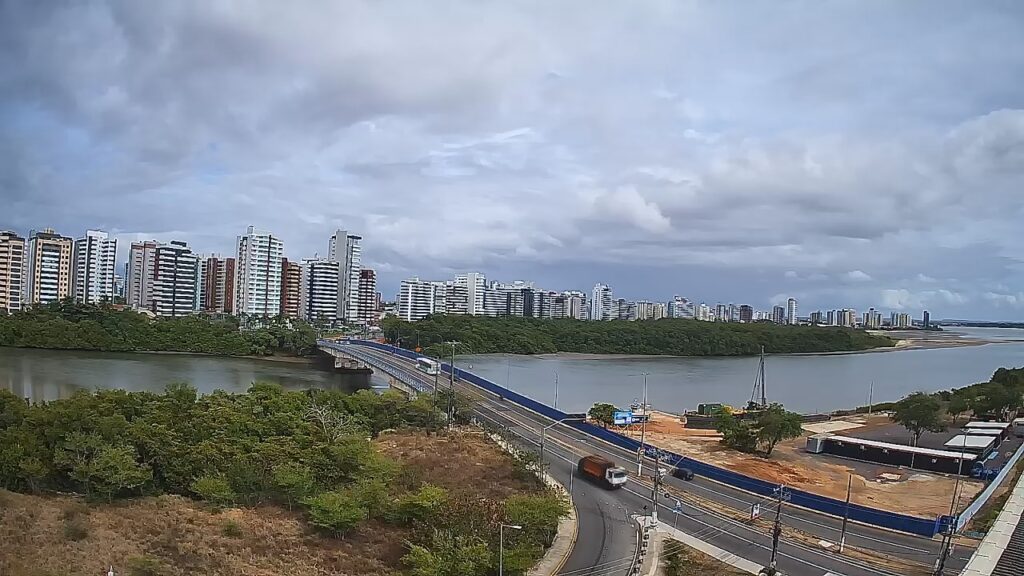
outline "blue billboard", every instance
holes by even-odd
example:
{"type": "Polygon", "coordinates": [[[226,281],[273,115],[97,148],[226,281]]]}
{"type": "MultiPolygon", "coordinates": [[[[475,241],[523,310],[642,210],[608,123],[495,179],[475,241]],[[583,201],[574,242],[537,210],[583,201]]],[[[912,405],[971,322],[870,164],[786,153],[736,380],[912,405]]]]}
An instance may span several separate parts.
{"type": "Polygon", "coordinates": [[[613,413],[613,425],[628,425],[633,423],[633,413],[630,411],[617,411],[613,413]]]}

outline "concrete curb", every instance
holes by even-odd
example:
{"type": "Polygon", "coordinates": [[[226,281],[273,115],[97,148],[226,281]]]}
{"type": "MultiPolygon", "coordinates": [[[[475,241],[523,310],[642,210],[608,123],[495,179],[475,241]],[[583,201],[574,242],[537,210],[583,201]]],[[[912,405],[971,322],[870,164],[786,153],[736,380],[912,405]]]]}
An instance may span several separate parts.
{"type": "MultiPolygon", "coordinates": [[[[568,516],[560,518],[555,537],[542,558],[527,572],[527,576],[555,576],[563,567],[572,551],[578,537],[578,514],[575,506],[570,497],[566,488],[557,480],[545,472],[538,472],[538,477],[570,504],[568,516]]],[[[486,435],[498,444],[502,449],[511,454],[516,455],[521,451],[494,433],[486,435]]]]}
{"type": "MultiPolygon", "coordinates": [[[[695,549],[721,562],[748,573],[757,575],[763,567],[753,562],[717,547],[709,542],[704,541],[669,526],[659,521],[654,531],[666,538],[677,541],[685,545],[695,549]]],[[[642,516],[639,520],[643,526],[650,524],[649,518],[642,516]]],[[[649,572],[641,572],[645,575],[649,572]]]]}

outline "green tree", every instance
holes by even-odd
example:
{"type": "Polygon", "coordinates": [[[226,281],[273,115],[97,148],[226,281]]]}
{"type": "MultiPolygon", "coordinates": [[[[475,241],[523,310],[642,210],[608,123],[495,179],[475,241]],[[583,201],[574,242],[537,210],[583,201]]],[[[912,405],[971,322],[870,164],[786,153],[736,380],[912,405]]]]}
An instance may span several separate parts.
{"type": "Polygon", "coordinates": [[[339,536],[343,536],[352,530],[362,520],[367,517],[367,512],[352,495],[342,492],[325,492],[307,499],[304,503],[308,506],[309,520],[312,525],[339,536]]]}
{"type": "Polygon", "coordinates": [[[614,423],[613,413],[620,410],[612,404],[604,403],[595,403],[588,412],[588,417],[593,420],[600,422],[606,427],[609,425],[614,423]]]}
{"type": "Polygon", "coordinates": [[[505,515],[508,523],[524,526],[521,535],[533,540],[548,545],[553,541],[560,519],[568,514],[569,510],[567,503],[551,491],[539,494],[512,495],[504,501],[505,515]]]}
{"type": "Polygon", "coordinates": [[[1004,419],[1010,413],[1021,408],[1022,402],[1021,390],[1014,386],[998,382],[989,382],[982,385],[976,390],[977,394],[970,403],[971,410],[976,414],[995,414],[1004,419]]]}
{"type": "Polygon", "coordinates": [[[957,390],[951,395],[946,410],[953,417],[954,421],[959,419],[962,415],[970,410],[972,398],[966,393],[957,390]]]}
{"type": "Polygon", "coordinates": [[[729,412],[720,408],[716,413],[716,430],[722,434],[722,443],[727,446],[736,450],[749,453],[755,452],[757,448],[757,436],[748,421],[742,421],[729,412]]]}
{"type": "Polygon", "coordinates": [[[285,462],[273,468],[273,481],[275,485],[285,496],[289,509],[294,503],[298,503],[312,495],[317,486],[312,472],[307,466],[294,462],[285,462]]]}
{"type": "Polygon", "coordinates": [[[148,465],[136,462],[136,450],[132,446],[120,445],[118,446],[104,446],[98,450],[92,463],[91,471],[92,483],[97,491],[106,496],[109,502],[119,492],[138,489],[152,480],[152,472],[148,465]]]}
{"type": "Polygon", "coordinates": [[[802,417],[797,413],[786,411],[782,405],[774,403],[758,415],[757,424],[757,440],[763,448],[765,456],[770,456],[777,444],[782,440],[797,437],[802,434],[802,417]]]}
{"type": "Polygon", "coordinates": [[[226,478],[219,476],[208,475],[197,479],[191,486],[191,490],[201,498],[206,501],[218,506],[229,506],[233,504],[237,498],[237,495],[226,478]]]}
{"type": "Polygon", "coordinates": [[[895,404],[892,420],[901,425],[911,432],[916,446],[922,434],[926,431],[940,432],[945,430],[945,424],[942,418],[942,411],[940,403],[934,396],[921,392],[915,392],[902,399],[895,404]]]}

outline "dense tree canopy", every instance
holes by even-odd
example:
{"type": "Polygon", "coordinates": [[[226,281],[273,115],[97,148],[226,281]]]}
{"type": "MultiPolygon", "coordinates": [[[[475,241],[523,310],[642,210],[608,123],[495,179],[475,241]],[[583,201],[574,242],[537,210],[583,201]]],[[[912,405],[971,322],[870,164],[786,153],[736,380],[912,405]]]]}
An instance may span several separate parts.
{"type": "Polygon", "coordinates": [[[33,308],[10,315],[0,315],[0,346],[111,351],[172,351],[232,355],[268,355],[276,353],[308,355],[316,351],[316,332],[307,324],[298,320],[273,319],[266,327],[242,331],[236,318],[211,318],[199,315],[153,319],[131,310],[118,310],[106,305],[95,306],[64,301],[33,308]]]}
{"type": "Polygon", "coordinates": [[[286,392],[278,385],[256,384],[245,394],[214,393],[200,397],[192,387],[176,383],[161,394],[115,390],[77,393],[66,399],[31,405],[5,390],[0,390],[0,488],[30,492],[48,491],[75,492],[102,500],[171,493],[192,497],[217,507],[275,503],[303,510],[309,523],[327,535],[342,537],[368,521],[393,523],[412,528],[405,564],[413,574],[494,574],[498,521],[529,523],[529,529],[507,540],[507,574],[521,574],[543,553],[567,505],[533,477],[534,493],[493,501],[451,494],[435,485],[417,468],[407,469],[378,451],[371,439],[386,429],[414,428],[440,434],[445,416],[428,394],[411,401],[395,391],[380,394],[367,390],[348,395],[333,391],[286,392]],[[447,571],[452,561],[464,572],[447,571]]]}
{"type": "Polygon", "coordinates": [[[762,346],[768,353],[791,353],[860,350],[893,345],[893,340],[858,330],[837,327],[783,326],[765,322],[747,323],[717,323],[680,319],[664,319],[653,321],[625,321],[589,322],[570,319],[543,319],[512,317],[485,317],[454,315],[437,315],[412,323],[393,318],[386,319],[384,326],[385,336],[391,341],[409,349],[420,347],[432,355],[445,356],[451,352],[442,342],[454,340],[460,342],[458,353],[504,353],[533,354],[558,352],[687,355],[750,355],[758,353],[762,346]]]}
{"type": "Polygon", "coordinates": [[[892,420],[906,428],[914,435],[914,444],[916,445],[924,431],[932,431],[939,432],[946,429],[940,402],[935,396],[921,392],[916,392],[906,397],[895,404],[895,409],[892,415],[892,420]]]}

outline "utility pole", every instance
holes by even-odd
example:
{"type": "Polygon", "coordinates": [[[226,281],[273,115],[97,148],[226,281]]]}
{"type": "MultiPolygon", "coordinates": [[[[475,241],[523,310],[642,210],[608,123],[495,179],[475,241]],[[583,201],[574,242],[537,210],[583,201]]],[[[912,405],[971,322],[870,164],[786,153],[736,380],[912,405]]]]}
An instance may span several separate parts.
{"type": "Polygon", "coordinates": [[[658,450],[655,460],[655,469],[652,475],[653,484],[651,496],[651,503],[652,509],[651,514],[652,524],[656,525],[658,520],[658,499],[659,489],[662,479],[661,468],[660,464],[661,458],[661,452],[658,450]]]}
{"type": "Polygon", "coordinates": [[[643,459],[645,455],[645,435],[646,423],[649,418],[649,415],[647,409],[647,380],[648,372],[643,372],[643,391],[642,408],[644,412],[644,417],[641,423],[641,437],[640,442],[641,446],[641,450],[638,456],[638,475],[642,475],[642,471],[643,459]]]}
{"type": "Polygon", "coordinates": [[[771,559],[769,565],[770,570],[769,574],[776,574],[776,562],[779,543],[782,532],[781,517],[781,512],[784,500],[788,499],[785,486],[781,484],[777,490],[777,507],[772,536],[772,548],[771,559]]]}
{"type": "Polygon", "coordinates": [[[870,384],[869,390],[868,407],[868,416],[872,415],[873,403],[873,379],[870,384]]]}
{"type": "Polygon", "coordinates": [[[966,449],[967,437],[966,432],[963,436],[963,444],[958,467],[958,472],[951,500],[949,516],[950,521],[943,539],[942,549],[936,564],[935,576],[943,576],[944,569],[946,561],[950,553],[958,522],[959,515],[957,511],[958,493],[963,470],[963,455],[966,449]]]}
{"type": "Polygon", "coordinates": [[[852,474],[849,474],[848,488],[845,505],[844,515],[842,525],[841,536],[839,544],[839,554],[843,553],[845,547],[845,543],[849,514],[849,510],[852,488],[852,474]]]}
{"type": "Polygon", "coordinates": [[[454,381],[455,359],[455,354],[456,346],[460,343],[456,341],[448,341],[444,343],[450,345],[452,350],[449,374],[450,374],[450,381],[447,410],[448,420],[448,426],[450,430],[453,426],[454,412],[454,381]]]}

